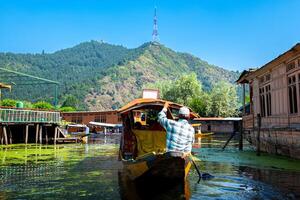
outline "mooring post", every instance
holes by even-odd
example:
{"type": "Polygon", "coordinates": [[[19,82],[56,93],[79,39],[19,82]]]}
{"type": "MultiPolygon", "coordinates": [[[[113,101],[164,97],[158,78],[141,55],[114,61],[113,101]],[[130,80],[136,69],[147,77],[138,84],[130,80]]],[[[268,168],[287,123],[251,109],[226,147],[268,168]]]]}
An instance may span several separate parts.
{"type": "Polygon", "coordinates": [[[42,143],[42,132],[43,126],[41,124],[40,126],[39,139],[41,145],[42,143]]]}
{"type": "Polygon", "coordinates": [[[10,128],[8,128],[9,134],[9,143],[12,144],[13,143],[12,136],[12,132],[10,128]]]}
{"type": "Polygon", "coordinates": [[[260,136],[261,122],[261,115],[259,114],[257,114],[257,118],[258,122],[257,120],[258,125],[258,129],[256,141],[257,147],[257,154],[256,152],[257,156],[260,156],[260,136]]]}
{"type": "Polygon", "coordinates": [[[3,126],[3,131],[5,144],[8,145],[7,131],[6,126],[3,126]]]}
{"type": "Polygon", "coordinates": [[[239,150],[241,150],[242,152],[243,148],[243,136],[244,132],[243,125],[243,121],[241,120],[239,124],[239,130],[240,134],[239,141],[239,150]]]}
{"type": "Polygon", "coordinates": [[[38,139],[39,131],[39,124],[36,124],[36,145],[38,143],[38,139]]]}
{"type": "Polygon", "coordinates": [[[0,135],[1,145],[3,145],[3,138],[4,140],[3,132],[3,128],[1,127],[0,131],[0,135]]]}
{"type": "Polygon", "coordinates": [[[28,135],[29,129],[29,125],[26,125],[25,138],[25,144],[29,143],[28,142],[28,135]]]}
{"type": "Polygon", "coordinates": [[[45,136],[46,144],[48,144],[48,135],[47,126],[45,126],[45,136]]]}
{"type": "Polygon", "coordinates": [[[54,133],[54,144],[56,144],[57,134],[57,130],[58,132],[57,127],[58,126],[55,126],[54,133]]]}

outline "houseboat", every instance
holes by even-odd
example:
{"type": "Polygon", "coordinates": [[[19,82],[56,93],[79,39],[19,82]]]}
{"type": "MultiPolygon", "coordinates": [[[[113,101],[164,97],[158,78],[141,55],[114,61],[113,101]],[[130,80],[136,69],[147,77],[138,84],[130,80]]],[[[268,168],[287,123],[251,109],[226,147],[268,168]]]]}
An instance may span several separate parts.
{"type": "Polygon", "coordinates": [[[243,86],[244,99],[243,112],[243,128],[247,139],[260,150],[265,152],[287,156],[300,159],[300,148],[299,144],[300,140],[300,43],[298,43],[289,50],[259,68],[246,70],[242,73],[237,82],[243,86]],[[245,101],[246,91],[249,91],[250,101],[247,106],[245,101]]]}

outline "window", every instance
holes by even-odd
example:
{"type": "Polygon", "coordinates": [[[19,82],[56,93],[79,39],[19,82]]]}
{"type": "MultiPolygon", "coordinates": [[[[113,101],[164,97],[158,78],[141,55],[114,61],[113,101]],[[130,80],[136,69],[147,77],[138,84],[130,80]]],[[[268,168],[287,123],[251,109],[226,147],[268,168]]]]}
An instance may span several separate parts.
{"type": "Polygon", "coordinates": [[[118,115],[118,122],[122,122],[122,118],[121,115],[118,115]]]}
{"type": "Polygon", "coordinates": [[[259,82],[262,83],[264,82],[264,76],[263,76],[259,78],[259,82]]]}
{"type": "Polygon", "coordinates": [[[95,122],[99,122],[106,123],[106,115],[102,114],[100,115],[96,115],[95,118],[95,122]]]}
{"type": "Polygon", "coordinates": [[[72,121],[74,123],[81,124],[82,122],[82,116],[72,116],[71,122],[72,121]]]}
{"type": "Polygon", "coordinates": [[[271,111],[271,89],[270,85],[268,85],[261,87],[259,90],[260,106],[260,112],[262,117],[271,116],[272,112],[271,111]]]}
{"type": "Polygon", "coordinates": [[[260,112],[262,117],[265,117],[265,104],[264,91],[264,87],[263,87],[259,89],[260,103],[260,112]]]}
{"type": "Polygon", "coordinates": [[[267,74],[265,77],[265,81],[270,81],[271,79],[271,74],[267,74]]]}
{"type": "Polygon", "coordinates": [[[290,112],[291,114],[296,113],[298,112],[297,99],[296,81],[296,76],[294,75],[289,77],[288,78],[288,88],[289,102],[289,106],[290,112]]]}
{"type": "Polygon", "coordinates": [[[270,85],[269,85],[265,86],[266,95],[265,93],[266,99],[266,107],[267,111],[266,114],[267,116],[271,116],[271,90],[270,85]]]}
{"type": "Polygon", "coordinates": [[[295,62],[294,61],[288,64],[287,65],[287,69],[286,70],[287,72],[295,68],[295,62]]]}
{"type": "Polygon", "coordinates": [[[262,83],[260,84],[267,82],[271,80],[271,74],[266,74],[268,75],[265,75],[259,78],[259,83],[262,83]]]}
{"type": "Polygon", "coordinates": [[[300,67],[300,59],[298,59],[298,67],[300,67]]]}

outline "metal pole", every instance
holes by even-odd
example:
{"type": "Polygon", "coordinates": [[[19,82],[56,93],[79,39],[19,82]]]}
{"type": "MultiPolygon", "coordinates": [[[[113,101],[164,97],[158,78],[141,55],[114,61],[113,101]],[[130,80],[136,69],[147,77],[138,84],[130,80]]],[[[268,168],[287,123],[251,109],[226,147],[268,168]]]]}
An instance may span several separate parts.
{"type": "Polygon", "coordinates": [[[55,109],[57,109],[58,101],[58,86],[56,83],[55,88],[55,96],[54,103],[55,109]]]}

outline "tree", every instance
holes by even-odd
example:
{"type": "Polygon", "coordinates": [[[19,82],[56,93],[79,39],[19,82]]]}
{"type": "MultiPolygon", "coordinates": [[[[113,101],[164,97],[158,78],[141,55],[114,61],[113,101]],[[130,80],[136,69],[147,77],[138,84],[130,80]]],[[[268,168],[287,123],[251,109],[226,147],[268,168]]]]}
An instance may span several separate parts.
{"type": "Polygon", "coordinates": [[[63,102],[61,107],[70,107],[77,108],[79,104],[79,100],[73,95],[67,95],[67,96],[64,102],[63,102]]]}
{"type": "Polygon", "coordinates": [[[39,109],[52,110],[53,108],[53,106],[49,103],[44,101],[41,101],[37,102],[33,104],[33,108],[39,109]]]}
{"type": "Polygon", "coordinates": [[[212,102],[210,115],[220,117],[229,117],[236,116],[237,114],[237,109],[238,105],[237,100],[237,95],[235,86],[227,82],[221,81],[217,83],[216,83],[213,88],[211,92],[211,102],[212,102]]]}
{"type": "Polygon", "coordinates": [[[186,105],[188,105],[191,100],[196,97],[200,96],[202,89],[201,83],[197,80],[197,77],[195,73],[190,73],[192,74],[187,74],[182,76],[178,79],[175,81],[166,81],[158,82],[152,85],[148,85],[150,89],[159,89],[160,91],[161,98],[167,100],[178,103],[186,105]]]}
{"type": "Polygon", "coordinates": [[[211,108],[212,104],[211,98],[209,94],[205,92],[202,92],[201,95],[193,98],[192,99],[189,104],[189,106],[192,110],[196,112],[201,116],[209,116],[211,112],[211,108]]]}
{"type": "Polygon", "coordinates": [[[15,107],[17,102],[15,101],[17,100],[9,99],[3,99],[0,103],[1,106],[10,107],[15,107]]]}

